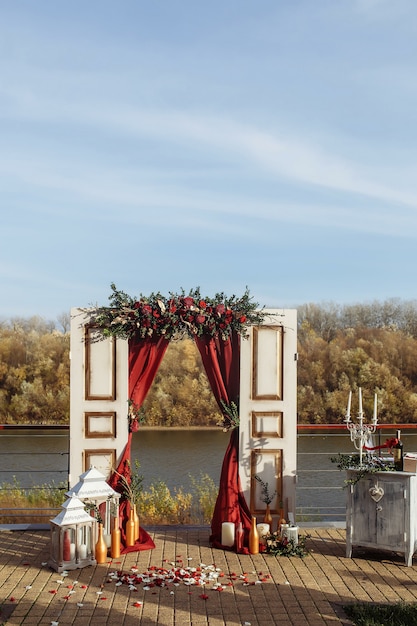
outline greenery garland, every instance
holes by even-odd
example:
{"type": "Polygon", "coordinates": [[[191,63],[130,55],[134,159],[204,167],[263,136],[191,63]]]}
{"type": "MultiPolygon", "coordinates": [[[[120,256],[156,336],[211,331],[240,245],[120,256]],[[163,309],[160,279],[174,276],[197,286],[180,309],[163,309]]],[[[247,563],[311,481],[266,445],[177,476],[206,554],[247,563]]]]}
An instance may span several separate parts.
{"type": "Polygon", "coordinates": [[[344,481],[346,487],[349,485],[354,485],[360,480],[368,474],[376,473],[386,471],[394,471],[395,467],[392,463],[381,458],[367,454],[360,464],[360,454],[344,454],[340,453],[335,457],[330,457],[331,462],[336,463],[339,470],[343,471],[352,470],[356,471],[355,477],[344,481]]]}
{"type": "Polygon", "coordinates": [[[214,298],[202,297],[199,288],[193,289],[187,294],[183,291],[179,294],[170,293],[167,298],[158,293],[153,293],[148,296],[133,297],[117,289],[115,285],[111,284],[112,293],[109,297],[110,307],[97,307],[89,311],[90,323],[99,329],[104,337],[112,336],[124,339],[141,339],[154,336],[162,336],[168,339],[200,336],[221,337],[224,341],[235,331],[243,336],[247,336],[247,328],[251,325],[259,325],[263,319],[263,312],[258,310],[258,304],[252,301],[248,289],[240,298],[234,295],[227,297],[223,292],[215,294],[214,298]]]}

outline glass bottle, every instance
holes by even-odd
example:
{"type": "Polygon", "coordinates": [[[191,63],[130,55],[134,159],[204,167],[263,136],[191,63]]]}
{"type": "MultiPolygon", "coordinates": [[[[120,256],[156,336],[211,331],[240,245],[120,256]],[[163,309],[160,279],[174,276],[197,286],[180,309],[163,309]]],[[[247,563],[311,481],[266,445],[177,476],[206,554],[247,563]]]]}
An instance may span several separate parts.
{"type": "Polygon", "coordinates": [[[244,535],[243,526],[241,522],[239,522],[236,532],[236,551],[237,553],[241,553],[243,552],[244,540],[244,535]]]}
{"type": "Polygon", "coordinates": [[[259,554],[259,534],[257,528],[256,521],[256,517],[252,516],[250,532],[249,533],[249,554],[259,554]]]}
{"type": "Polygon", "coordinates": [[[120,557],[121,549],[121,533],[119,525],[119,519],[117,515],[114,519],[114,525],[113,529],[111,533],[111,557],[116,558],[120,557]]]}
{"type": "Polygon", "coordinates": [[[95,559],[98,564],[102,564],[106,562],[107,558],[107,546],[104,539],[103,534],[103,524],[98,522],[98,536],[97,541],[95,547],[95,559]]]}
{"type": "Polygon", "coordinates": [[[401,436],[401,431],[397,429],[397,441],[392,448],[393,457],[394,461],[394,466],[396,471],[403,471],[403,444],[400,438],[401,436]]]}
{"type": "Polygon", "coordinates": [[[133,507],[131,507],[129,517],[126,523],[126,547],[130,547],[134,546],[135,542],[135,528],[134,511],[133,507]]]}

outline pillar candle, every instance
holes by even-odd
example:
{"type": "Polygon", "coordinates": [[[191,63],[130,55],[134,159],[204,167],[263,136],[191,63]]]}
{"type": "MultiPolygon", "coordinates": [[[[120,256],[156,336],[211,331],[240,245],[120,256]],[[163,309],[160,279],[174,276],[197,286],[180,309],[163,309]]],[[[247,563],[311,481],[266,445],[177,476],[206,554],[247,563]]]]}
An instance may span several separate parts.
{"type": "Polygon", "coordinates": [[[362,390],[363,389],[359,388],[359,413],[361,414],[363,413],[362,402],[362,390]]]}
{"type": "Polygon", "coordinates": [[[85,544],[81,544],[79,547],[79,558],[81,559],[85,559],[87,556],[87,545],[85,544]]]}
{"type": "Polygon", "coordinates": [[[294,541],[294,545],[298,545],[298,527],[290,527],[286,529],[285,534],[285,535],[290,542],[290,540],[294,541]]]}
{"type": "Polygon", "coordinates": [[[265,535],[269,534],[270,529],[270,525],[266,523],[258,523],[257,526],[259,537],[260,542],[265,545],[266,543],[265,535]]]}
{"type": "Polygon", "coordinates": [[[233,547],[235,540],[235,524],[231,522],[223,522],[222,524],[221,541],[222,545],[229,547],[233,547]]]}

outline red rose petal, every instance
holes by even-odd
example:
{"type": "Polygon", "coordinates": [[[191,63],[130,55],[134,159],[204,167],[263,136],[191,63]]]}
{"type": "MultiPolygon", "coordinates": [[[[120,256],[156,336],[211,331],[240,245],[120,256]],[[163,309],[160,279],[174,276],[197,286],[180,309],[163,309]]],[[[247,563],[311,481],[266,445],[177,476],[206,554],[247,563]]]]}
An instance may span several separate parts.
{"type": "Polygon", "coordinates": [[[206,594],[200,594],[200,596],[199,597],[204,600],[206,600],[210,597],[206,594]]]}
{"type": "Polygon", "coordinates": [[[10,602],[15,602],[16,600],[16,598],[12,596],[11,598],[10,596],[10,602]]]}

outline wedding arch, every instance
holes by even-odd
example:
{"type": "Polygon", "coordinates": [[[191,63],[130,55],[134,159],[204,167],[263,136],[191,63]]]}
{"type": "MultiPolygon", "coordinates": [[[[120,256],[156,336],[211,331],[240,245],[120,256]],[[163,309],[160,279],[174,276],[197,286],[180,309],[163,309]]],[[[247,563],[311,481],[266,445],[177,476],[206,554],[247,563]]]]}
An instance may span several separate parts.
{"type": "MultiPolygon", "coordinates": [[[[278,513],[285,499],[288,509],[294,509],[296,415],[295,410],[296,316],[293,310],[265,311],[252,301],[247,289],[241,298],[220,293],[211,298],[201,296],[199,289],[166,297],[157,292],[148,296],[132,297],[113,286],[108,306],[72,310],[71,345],[71,374],[70,481],[77,482],[80,473],[94,465],[108,474],[108,481],[116,490],[120,490],[120,475],[130,480],[130,460],[132,433],[137,429],[137,415],[151,386],[170,341],[189,336],[195,341],[216,401],[223,416],[222,430],[231,432],[222,467],[218,493],[211,526],[211,543],[221,547],[221,526],[223,521],[240,522],[248,534],[251,515],[262,510],[261,494],[257,491],[255,475],[262,474],[276,491],[274,512],[278,513]]],[[[153,548],[153,542],[143,528],[138,543],[131,550],[153,548]]],[[[120,514],[122,519],[127,516],[128,503],[122,503],[120,514]]]]}

